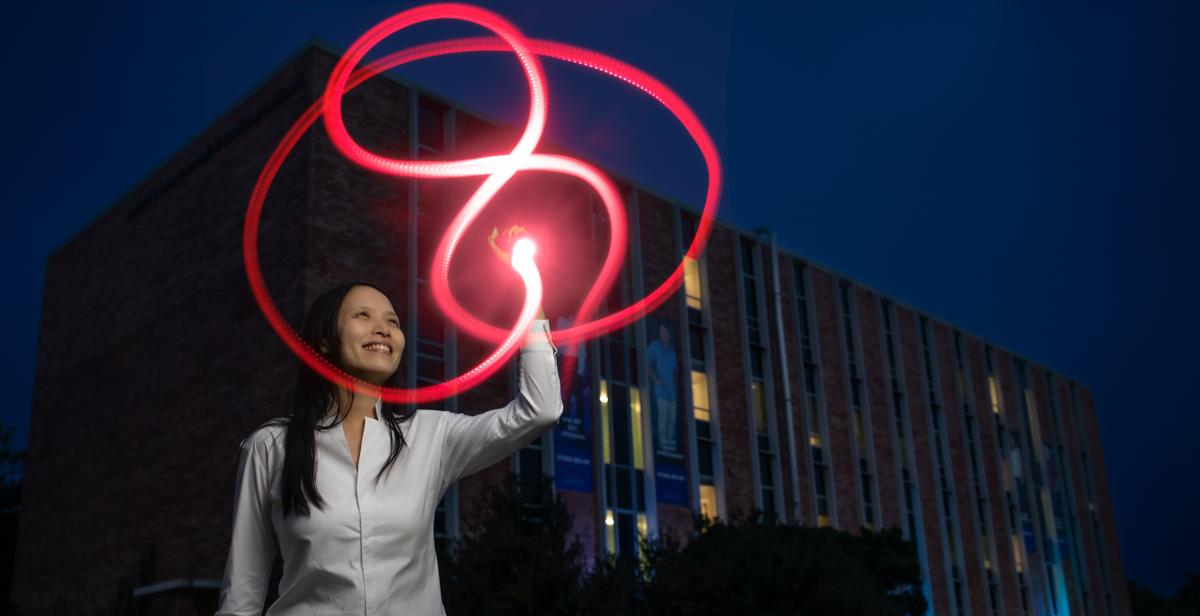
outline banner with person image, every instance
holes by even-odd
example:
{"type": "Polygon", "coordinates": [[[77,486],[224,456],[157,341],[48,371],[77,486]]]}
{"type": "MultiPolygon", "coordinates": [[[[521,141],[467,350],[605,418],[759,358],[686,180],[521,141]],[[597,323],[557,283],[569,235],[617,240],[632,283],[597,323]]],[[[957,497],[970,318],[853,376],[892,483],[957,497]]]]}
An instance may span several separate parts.
{"type": "Polygon", "coordinates": [[[655,314],[646,318],[646,339],[645,360],[648,377],[644,398],[649,404],[654,455],[656,495],[658,503],[689,506],[689,494],[684,454],[683,408],[687,401],[681,394],[682,374],[677,321],[655,314]]]}

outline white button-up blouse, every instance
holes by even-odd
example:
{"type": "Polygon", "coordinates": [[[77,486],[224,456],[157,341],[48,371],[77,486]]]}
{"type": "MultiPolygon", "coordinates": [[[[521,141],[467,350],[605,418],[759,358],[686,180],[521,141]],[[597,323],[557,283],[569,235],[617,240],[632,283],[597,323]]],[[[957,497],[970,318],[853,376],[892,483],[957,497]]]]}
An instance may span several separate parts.
{"type": "Polygon", "coordinates": [[[503,407],[475,415],[421,409],[402,425],[407,445],[377,485],[374,480],[390,453],[390,430],[380,416],[381,401],[376,401],[375,418],[365,418],[357,471],[341,426],[315,432],[316,486],[325,502],[324,511],[310,504],[310,515],[282,517],[281,487],[285,426],[260,426],[241,443],[231,543],[216,616],[261,615],[277,549],[284,562],[276,600],[267,615],[444,615],[433,535],[433,521],[437,505],[452,482],[494,464],[530,442],[558,421],[562,408],[555,356],[547,320],[535,320],[520,354],[519,395],[503,407]]]}

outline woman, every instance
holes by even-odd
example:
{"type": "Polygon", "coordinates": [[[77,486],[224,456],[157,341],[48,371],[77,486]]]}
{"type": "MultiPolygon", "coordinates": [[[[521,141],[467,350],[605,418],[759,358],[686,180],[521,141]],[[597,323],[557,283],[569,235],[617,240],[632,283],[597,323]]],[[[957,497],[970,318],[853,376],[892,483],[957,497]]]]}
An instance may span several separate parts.
{"type": "MultiPolygon", "coordinates": [[[[268,615],[353,614],[444,614],[433,537],[434,511],[449,485],[510,455],[556,423],[562,410],[554,347],[550,342],[548,322],[541,310],[520,353],[519,395],[505,406],[473,416],[428,410],[403,413],[370,396],[352,393],[301,365],[293,414],[262,425],[241,442],[232,537],[217,616],[261,614],[276,553],[283,557],[283,576],[268,615]]],[[[332,288],[315,300],[305,320],[302,338],[335,366],[365,381],[382,386],[395,374],[406,342],[393,306],[381,290],[363,282],[332,288]]],[[[509,255],[495,246],[495,229],[488,241],[503,260],[509,255]]],[[[504,232],[510,239],[519,227],[504,232]]]]}

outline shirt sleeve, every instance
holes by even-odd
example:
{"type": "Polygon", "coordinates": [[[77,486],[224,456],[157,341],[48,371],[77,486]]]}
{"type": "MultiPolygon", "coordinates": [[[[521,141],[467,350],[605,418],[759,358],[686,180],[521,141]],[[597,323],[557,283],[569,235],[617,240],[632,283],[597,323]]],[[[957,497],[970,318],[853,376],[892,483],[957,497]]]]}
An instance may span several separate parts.
{"type": "Polygon", "coordinates": [[[235,495],[232,538],[220,593],[219,606],[215,616],[260,616],[263,610],[277,549],[277,542],[271,525],[269,491],[269,476],[265,462],[266,442],[261,438],[269,435],[252,435],[242,442],[238,468],[235,495]]]}
{"type": "Polygon", "coordinates": [[[442,465],[443,490],[458,479],[488,467],[533,441],[546,429],[557,423],[563,409],[556,361],[557,349],[550,340],[548,319],[534,320],[520,353],[517,397],[504,406],[475,415],[445,413],[442,465]]]}

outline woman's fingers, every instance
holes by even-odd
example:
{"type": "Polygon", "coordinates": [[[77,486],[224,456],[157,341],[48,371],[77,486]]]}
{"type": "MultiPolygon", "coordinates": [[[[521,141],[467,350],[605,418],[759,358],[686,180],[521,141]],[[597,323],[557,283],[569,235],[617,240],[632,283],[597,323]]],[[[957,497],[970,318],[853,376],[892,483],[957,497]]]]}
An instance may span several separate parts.
{"type": "Polygon", "coordinates": [[[511,225],[502,232],[495,226],[487,237],[489,246],[497,256],[499,258],[506,263],[509,263],[511,259],[510,254],[499,246],[496,240],[502,235],[506,242],[510,247],[520,235],[528,235],[528,231],[523,227],[519,225],[511,225]]]}
{"type": "Polygon", "coordinates": [[[504,251],[496,244],[495,240],[499,233],[498,228],[494,227],[488,238],[488,242],[490,247],[497,257],[501,259],[503,262],[507,263],[511,260],[509,254],[504,251]]]}
{"type": "Polygon", "coordinates": [[[519,225],[512,225],[506,229],[505,234],[506,239],[511,242],[518,236],[523,234],[527,234],[527,230],[523,227],[519,225]]]}

